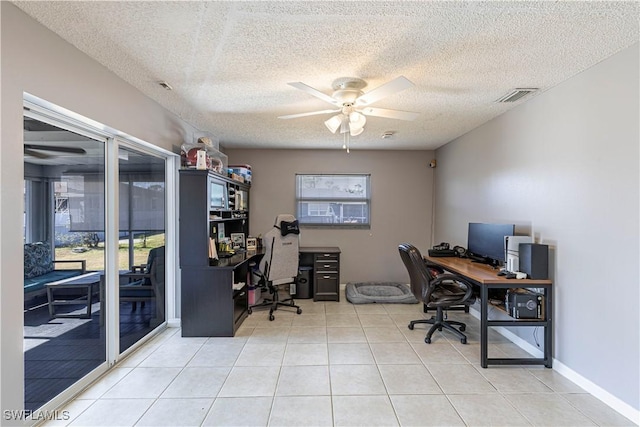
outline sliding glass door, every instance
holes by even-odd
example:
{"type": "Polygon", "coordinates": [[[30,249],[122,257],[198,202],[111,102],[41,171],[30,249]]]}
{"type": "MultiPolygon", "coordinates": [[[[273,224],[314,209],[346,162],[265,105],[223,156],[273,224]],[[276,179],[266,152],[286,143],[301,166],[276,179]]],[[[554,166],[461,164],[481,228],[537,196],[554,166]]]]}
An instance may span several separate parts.
{"type": "Polygon", "coordinates": [[[78,219],[83,217],[86,205],[92,203],[105,204],[104,173],[106,140],[97,136],[93,138],[25,116],[24,121],[24,157],[25,215],[24,266],[24,360],[25,410],[38,409],[106,361],[106,336],[100,294],[101,277],[105,264],[104,215],[92,218],[93,228],[78,227],[78,219]]]}
{"type": "Polygon", "coordinates": [[[103,373],[144,338],[166,323],[167,305],[165,247],[167,231],[167,198],[167,164],[172,164],[171,155],[146,143],[122,139],[99,129],[53,112],[30,105],[24,112],[24,385],[25,410],[53,409],[103,373]]]}
{"type": "Polygon", "coordinates": [[[118,152],[119,166],[119,295],[119,335],[120,352],[122,353],[166,320],[165,263],[165,237],[166,163],[164,159],[134,148],[120,145],[118,152]]]}

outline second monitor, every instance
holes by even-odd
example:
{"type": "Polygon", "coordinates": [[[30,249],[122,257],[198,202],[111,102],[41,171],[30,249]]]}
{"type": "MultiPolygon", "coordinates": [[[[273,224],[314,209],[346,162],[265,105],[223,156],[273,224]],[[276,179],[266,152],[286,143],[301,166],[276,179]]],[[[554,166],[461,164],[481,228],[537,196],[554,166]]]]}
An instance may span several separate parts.
{"type": "Polygon", "coordinates": [[[468,234],[467,251],[468,257],[480,262],[486,263],[495,266],[501,265],[505,259],[505,250],[504,248],[505,236],[513,236],[515,233],[515,224],[509,224],[471,223],[469,223],[468,234]]]}

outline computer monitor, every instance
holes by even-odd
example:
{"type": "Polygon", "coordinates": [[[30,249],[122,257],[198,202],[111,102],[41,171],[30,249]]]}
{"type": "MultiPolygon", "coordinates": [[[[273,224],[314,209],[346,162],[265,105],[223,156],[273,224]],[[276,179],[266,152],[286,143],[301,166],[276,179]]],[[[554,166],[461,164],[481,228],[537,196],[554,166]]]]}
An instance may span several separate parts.
{"type": "Polygon", "coordinates": [[[469,223],[468,233],[467,252],[469,257],[476,261],[498,266],[504,262],[505,258],[504,237],[514,235],[515,229],[515,224],[469,223]]]}

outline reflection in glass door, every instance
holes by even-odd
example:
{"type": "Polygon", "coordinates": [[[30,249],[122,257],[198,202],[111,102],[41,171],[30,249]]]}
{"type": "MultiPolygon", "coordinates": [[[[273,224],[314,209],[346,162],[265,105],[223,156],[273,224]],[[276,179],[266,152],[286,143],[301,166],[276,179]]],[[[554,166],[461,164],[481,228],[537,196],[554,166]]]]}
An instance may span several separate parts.
{"type": "Polygon", "coordinates": [[[28,117],[24,117],[24,183],[25,187],[24,236],[24,369],[25,410],[37,410],[106,361],[106,338],[100,285],[105,263],[104,227],[105,173],[105,140],[98,140],[28,117]]]}
{"type": "Polygon", "coordinates": [[[24,131],[24,388],[24,410],[54,409],[109,368],[120,356],[166,321],[165,264],[167,169],[170,153],[125,141],[118,141],[83,122],[67,121],[62,115],[25,102],[24,131]]]}
{"type": "Polygon", "coordinates": [[[119,165],[119,311],[120,353],[126,350],[157,327],[165,322],[166,315],[165,268],[165,228],[166,172],[165,159],[122,145],[118,151],[119,165]]]}

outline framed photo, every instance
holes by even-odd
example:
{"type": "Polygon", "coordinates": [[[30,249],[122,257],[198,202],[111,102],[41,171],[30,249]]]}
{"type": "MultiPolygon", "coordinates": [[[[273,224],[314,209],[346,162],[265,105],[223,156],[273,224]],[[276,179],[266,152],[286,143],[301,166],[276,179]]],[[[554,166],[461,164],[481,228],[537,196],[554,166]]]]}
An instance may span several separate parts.
{"type": "Polygon", "coordinates": [[[247,237],[246,242],[246,249],[249,250],[256,250],[257,248],[257,239],[254,237],[247,237]]]}
{"type": "Polygon", "coordinates": [[[223,223],[219,223],[218,226],[218,241],[221,242],[222,242],[225,237],[225,224],[223,223]]]}
{"type": "Polygon", "coordinates": [[[231,233],[230,236],[231,237],[232,249],[236,249],[245,248],[245,237],[244,233],[231,233]]]}

